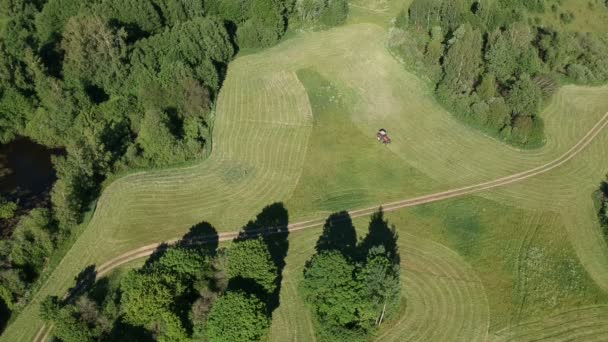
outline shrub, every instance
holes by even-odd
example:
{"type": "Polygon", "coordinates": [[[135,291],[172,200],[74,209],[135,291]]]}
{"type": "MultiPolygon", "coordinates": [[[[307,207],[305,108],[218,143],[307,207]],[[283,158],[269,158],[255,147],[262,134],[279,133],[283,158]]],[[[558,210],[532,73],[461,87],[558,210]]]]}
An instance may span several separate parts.
{"type": "Polygon", "coordinates": [[[268,319],[265,314],[265,305],[259,299],[254,296],[245,294],[241,292],[228,292],[219,298],[213,306],[209,314],[207,324],[207,336],[210,342],[217,342],[240,341],[244,342],[264,340],[270,324],[268,319]]]}

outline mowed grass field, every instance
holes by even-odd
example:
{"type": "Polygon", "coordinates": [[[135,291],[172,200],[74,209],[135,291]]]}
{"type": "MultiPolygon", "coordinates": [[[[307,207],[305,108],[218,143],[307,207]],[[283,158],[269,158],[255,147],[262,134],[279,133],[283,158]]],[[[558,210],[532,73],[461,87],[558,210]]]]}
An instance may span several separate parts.
{"type": "MultiPolygon", "coordinates": [[[[302,33],[260,53],[239,57],[231,64],[217,106],[212,155],[196,166],[133,174],[113,182],[100,197],[95,214],[82,235],[28,307],[4,332],[2,341],[32,341],[42,324],[38,316],[38,304],[46,295],[63,295],[77,274],[88,265],[98,265],[132,249],[183,235],[193,225],[207,220],[220,232],[237,230],[265,206],[279,200],[287,205],[291,222],[323,217],[336,210],[361,208],[478,183],[530,169],[556,159],[578,142],[608,110],[608,87],[590,88],[562,87],[542,114],[548,135],[544,148],[521,152],[461,124],[435,102],[426,84],[407,72],[386,50],[386,18],[400,7],[389,1],[387,8],[360,8],[365,15],[354,12],[349,25],[322,32],[302,33]],[[394,142],[389,147],[376,143],[375,134],[379,127],[387,128],[394,142]]],[[[543,175],[477,195],[388,213],[387,217],[400,233],[404,305],[401,315],[384,326],[377,339],[402,341],[566,339],[601,340],[608,336],[608,248],[601,236],[591,195],[608,170],[608,130],[571,161],[543,175]]],[[[281,306],[274,312],[271,341],[314,341],[313,322],[297,291],[297,285],[320,229],[292,233],[281,293],[281,306]]],[[[354,220],[363,236],[368,219],[354,220]]]]}

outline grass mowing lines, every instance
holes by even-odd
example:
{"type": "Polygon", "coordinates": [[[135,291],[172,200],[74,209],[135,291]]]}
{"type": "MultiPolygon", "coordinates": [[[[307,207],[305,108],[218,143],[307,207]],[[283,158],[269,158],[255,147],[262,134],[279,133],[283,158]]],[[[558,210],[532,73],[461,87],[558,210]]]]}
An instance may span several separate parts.
{"type": "MultiPolygon", "coordinates": [[[[433,101],[425,84],[404,71],[385,49],[385,30],[375,25],[346,25],[326,32],[303,34],[260,53],[240,58],[232,64],[218,102],[217,120],[214,132],[214,151],[207,162],[193,167],[130,175],[113,183],[100,199],[100,208],[91,224],[42,291],[41,295],[62,293],[77,273],[88,263],[105,261],[129,248],[181,235],[197,217],[210,221],[221,230],[234,229],[268,202],[287,197],[298,178],[305,154],[307,167],[293,198],[289,201],[290,216],[295,219],[314,215],[320,210],[310,204],[315,196],[326,191],[337,193],[350,189],[366,189],[368,196],[361,199],[372,205],[383,202],[481,182],[540,165],[560,155],[582,136],[603,113],[597,112],[604,103],[598,95],[594,101],[601,101],[572,116],[584,101],[586,89],[569,87],[562,90],[565,103],[575,103],[571,111],[544,113],[549,140],[543,149],[536,151],[517,151],[460,124],[433,101]],[[294,72],[303,68],[311,68],[347,92],[354,103],[341,119],[348,137],[340,142],[353,144],[323,155],[322,145],[305,149],[310,117],[307,97],[294,72]],[[379,122],[393,134],[393,144],[387,148],[365,140],[378,129],[379,122]],[[268,125],[285,114],[303,125],[292,127],[295,133],[287,134],[285,125],[268,125]],[[283,102],[278,106],[265,97],[279,88],[287,88],[289,96],[275,99],[283,102]],[[247,170],[239,183],[225,178],[225,172],[236,168],[247,170]],[[320,167],[325,161],[315,157],[335,158],[326,170],[320,167]],[[239,121],[259,116],[264,122],[239,121]],[[170,220],[162,214],[173,208],[173,216],[170,220]],[[308,181],[305,172],[313,172],[314,179],[308,181]],[[277,87],[267,86],[266,82],[277,82],[277,87]],[[277,139],[286,144],[277,147],[277,139]],[[263,154],[262,149],[276,152],[263,154]]],[[[542,186],[515,186],[504,192],[493,191],[489,196],[507,204],[523,207],[530,205],[549,207],[570,201],[564,192],[549,190],[559,184],[581,191],[597,183],[583,177],[598,173],[594,164],[593,169],[577,176],[578,167],[563,174],[566,165],[554,170],[543,183],[544,176],[525,182],[542,186]]],[[[37,309],[29,309],[28,313],[18,319],[5,335],[12,338],[11,331],[24,330],[25,323],[36,325],[35,317],[37,309]]],[[[582,156],[602,167],[602,157],[593,144],[582,156]]],[[[331,206],[348,205],[348,200],[339,198],[331,206]]],[[[598,263],[590,252],[586,262],[598,263]]],[[[593,94],[607,94],[605,87],[593,94]]]]}
{"type": "MultiPolygon", "coordinates": [[[[402,262],[402,280],[404,299],[406,307],[399,317],[392,317],[393,321],[388,321],[375,338],[380,341],[441,340],[457,338],[471,341],[482,340],[487,332],[488,310],[483,287],[471,268],[454,252],[434,242],[405,233],[401,235],[398,241],[402,262]]],[[[314,335],[309,309],[299,296],[297,287],[302,278],[302,267],[314,252],[314,248],[320,229],[295,232],[290,237],[290,246],[284,271],[280,306],[274,313],[270,336],[270,341],[313,341],[314,335]]],[[[368,217],[354,220],[358,236],[362,238],[367,232],[368,217]]]]}
{"type": "Polygon", "coordinates": [[[315,336],[313,324],[310,311],[299,294],[298,289],[299,284],[303,277],[302,268],[306,261],[311,257],[314,252],[314,247],[321,229],[315,229],[295,232],[289,236],[289,249],[288,254],[285,260],[286,265],[283,271],[283,278],[281,286],[280,301],[280,305],[273,313],[273,318],[269,336],[269,340],[278,342],[289,341],[315,341],[315,336]]]}
{"type": "MultiPolygon", "coordinates": [[[[120,179],[108,187],[100,199],[97,211],[87,229],[75,244],[32,303],[5,332],[1,338],[12,341],[31,340],[42,323],[37,318],[39,300],[50,294],[62,295],[71,284],[74,276],[88,264],[101,263],[135,246],[167,239],[184,234],[190,226],[204,220],[209,221],[220,231],[237,229],[266,204],[286,199],[297,181],[303,160],[302,151],[308,137],[311,117],[306,97],[294,74],[279,71],[270,78],[248,73],[236,100],[222,98],[233,94],[222,92],[218,101],[215,130],[214,151],[205,163],[185,168],[133,174],[120,179]],[[224,172],[232,167],[248,169],[242,179],[237,182],[226,180],[224,172]],[[273,95],[280,87],[284,95],[269,102],[273,95]],[[248,118],[250,122],[242,123],[240,118],[248,118]],[[280,118],[278,123],[268,122],[280,118]],[[266,82],[274,83],[267,87],[266,82]]],[[[231,82],[240,82],[241,75],[234,75],[230,69],[225,84],[229,90],[231,82]]],[[[234,64],[238,67],[238,59],[234,64]]]]}
{"type": "Polygon", "coordinates": [[[590,306],[577,308],[554,314],[545,318],[527,322],[496,332],[492,337],[491,341],[499,342],[508,341],[570,341],[574,340],[579,341],[603,341],[608,333],[608,325],[605,324],[608,320],[608,306],[604,305],[598,306],[590,306]]]}
{"type": "MultiPolygon", "coordinates": [[[[549,131],[556,135],[550,137],[545,148],[537,151],[518,151],[512,148],[498,149],[500,152],[507,151],[511,156],[505,161],[502,154],[491,149],[484,149],[485,145],[480,143],[485,137],[475,132],[455,134],[451,134],[451,118],[447,116],[435,122],[424,122],[434,117],[432,113],[422,118],[408,122],[410,129],[416,129],[420,123],[429,128],[428,134],[423,134],[409,147],[416,148],[423,145],[413,158],[406,158],[409,163],[426,163],[424,170],[432,169],[437,186],[441,186],[442,182],[448,182],[463,176],[467,177],[474,173],[479,176],[482,172],[490,179],[495,177],[491,168],[497,165],[501,168],[514,171],[529,167],[535,167],[562,154],[569,149],[594,125],[607,109],[605,98],[597,95],[606,93],[606,88],[591,89],[587,88],[566,87],[557,94],[555,101],[544,113],[549,124],[549,131]],[[432,144],[441,143],[441,138],[455,141],[453,149],[435,148],[441,152],[437,154],[423,152],[432,144]],[[455,149],[462,150],[459,159],[464,159],[456,169],[452,169],[453,159],[444,164],[440,164],[442,158],[455,149]],[[473,167],[466,164],[471,158],[465,157],[467,150],[475,159],[473,167]],[[445,128],[438,137],[433,136],[433,132],[437,126],[445,128]],[[482,148],[483,158],[478,157],[479,153],[474,153],[482,148]],[[432,157],[439,161],[433,168],[432,157]],[[454,176],[454,171],[458,171],[460,175],[454,176]],[[443,176],[437,171],[446,172],[443,176]],[[564,143],[559,138],[563,137],[564,143]],[[462,149],[462,144],[467,147],[462,149]]],[[[505,234],[484,234],[475,241],[467,238],[460,242],[454,237],[463,235],[458,232],[440,239],[446,243],[454,246],[470,260],[480,267],[484,275],[484,282],[492,286],[492,308],[497,314],[492,326],[499,327],[506,325],[511,313],[515,310],[519,299],[513,292],[514,276],[510,264],[516,261],[518,254],[513,255],[503,250],[505,241],[511,241],[519,236],[514,232],[522,226],[528,228],[537,224],[533,222],[526,223],[528,215],[540,221],[546,226],[556,222],[555,215],[550,213],[546,216],[542,215],[543,210],[554,209],[556,203],[568,203],[569,197],[562,196],[566,193],[559,190],[556,197],[544,194],[549,189],[560,189],[564,184],[562,178],[551,175],[566,166],[553,170],[544,182],[545,175],[531,180],[536,181],[541,180],[543,186],[529,187],[535,194],[532,200],[517,201],[526,197],[530,193],[509,187],[481,195],[491,198],[496,198],[495,192],[512,193],[508,196],[499,197],[501,202],[505,202],[508,206],[498,206],[501,210],[490,211],[491,206],[486,205],[480,209],[473,206],[473,217],[483,211],[488,210],[484,217],[481,231],[497,231],[505,234]],[[529,208],[537,208],[540,212],[521,212],[510,206],[529,208]],[[505,296],[510,299],[514,295],[513,301],[504,301],[505,296]],[[481,253],[474,249],[482,249],[481,253]],[[494,264],[483,260],[491,260],[494,264]]],[[[314,178],[306,169],[310,163],[306,162],[303,180],[290,203],[295,202],[299,197],[310,198],[302,193],[311,189],[323,187],[321,194],[347,192],[352,185],[353,174],[361,173],[362,169],[372,174],[380,169],[388,169],[397,164],[392,156],[383,157],[384,163],[374,164],[365,150],[355,148],[340,154],[337,150],[331,151],[332,145],[324,145],[324,149],[314,147],[316,132],[324,127],[331,127],[331,121],[338,121],[340,111],[328,110],[320,117],[315,110],[315,127],[313,131],[310,153],[310,160],[323,161],[323,165],[330,167],[322,172],[316,168],[320,182],[316,185],[305,182],[314,178]],[[362,168],[345,168],[344,163],[350,154],[368,165],[382,165],[373,170],[362,168]],[[347,171],[348,177],[338,175],[341,169],[347,171]],[[337,171],[331,168],[332,163],[338,164],[337,171]],[[338,183],[343,179],[349,181],[344,184],[338,183]],[[325,149],[328,162],[323,158],[325,149]],[[338,182],[336,187],[331,191],[334,182],[338,182]],[[324,116],[332,119],[322,121],[324,116]],[[336,154],[342,157],[335,159],[336,154]]],[[[377,99],[392,93],[389,86],[388,91],[375,93],[371,83],[368,88],[349,80],[357,73],[353,71],[366,67],[363,59],[352,63],[344,63],[349,67],[342,71],[338,65],[332,65],[330,72],[320,67],[314,67],[324,76],[331,79],[333,83],[342,85],[338,90],[343,91],[345,85],[352,85],[359,98],[369,97],[369,107],[378,107],[377,99]]],[[[344,112],[350,113],[356,123],[364,122],[369,126],[364,130],[359,128],[359,132],[368,131],[375,131],[377,122],[387,118],[386,113],[380,110],[366,112],[359,107],[354,109],[342,108],[344,112]],[[378,113],[376,120],[369,117],[378,113]]],[[[341,132],[340,128],[347,127],[348,123],[339,122],[335,125],[345,146],[351,142],[343,137],[358,136],[353,129],[347,129],[348,135],[341,132]]],[[[571,296],[575,301],[588,295],[585,291],[573,291],[571,296]]],[[[429,181],[421,177],[415,181],[416,185],[429,186],[429,181]]],[[[455,225],[448,222],[434,222],[433,225],[448,228],[455,225]]],[[[309,90],[313,111],[318,105],[309,90]]],[[[436,212],[436,217],[444,217],[446,212],[445,209],[436,212]]],[[[402,190],[409,185],[407,181],[398,183],[402,190]]],[[[370,191],[371,194],[382,193],[382,186],[374,191],[370,191]]],[[[469,225],[470,222],[455,222],[456,226],[469,225]]],[[[415,97],[403,102],[415,105],[415,97]]],[[[387,78],[386,82],[374,82],[380,87],[391,80],[387,78]]],[[[382,73],[371,70],[370,75],[381,75],[382,73]]],[[[543,279],[535,279],[535,284],[543,284],[543,279]]],[[[597,300],[592,294],[587,300],[591,302],[597,300]]],[[[407,176],[414,174],[408,170],[402,173],[407,176]]],[[[322,92],[331,94],[330,89],[323,88],[322,92]]],[[[578,163],[570,163],[565,165],[576,165],[575,168],[581,168],[578,163]]],[[[406,121],[395,117],[395,122],[400,123],[406,121]]],[[[431,110],[426,106],[420,106],[421,110],[431,110]]],[[[588,278],[583,281],[593,287],[588,278]]],[[[564,249],[570,250],[571,246],[565,244],[564,249]]],[[[403,226],[411,225],[411,222],[403,222],[403,226]]],[[[314,88],[321,89],[320,81],[314,88]]],[[[562,225],[558,224],[554,229],[559,230],[562,225]]],[[[513,246],[520,246],[515,239],[513,246]]],[[[407,91],[415,92],[415,86],[407,91]]],[[[393,99],[385,103],[399,102],[393,99]]],[[[427,234],[417,230],[415,234],[427,234]]],[[[543,308],[542,314],[550,312],[543,308]]],[[[365,198],[362,194],[358,193],[359,198],[365,198]]],[[[553,293],[558,290],[552,289],[548,291],[553,293]]],[[[577,304],[570,301],[567,305],[577,304]]],[[[425,98],[420,95],[418,101],[425,98]]],[[[556,281],[552,277],[548,282],[556,281]]],[[[591,159],[599,158],[600,154],[591,159]]],[[[601,145],[595,142],[593,146],[601,145]]],[[[391,152],[395,146],[390,146],[391,152]]],[[[587,184],[594,184],[588,180],[587,184]]],[[[306,79],[302,82],[307,85],[306,79]]],[[[385,107],[390,109],[393,105],[385,107]]],[[[436,235],[430,237],[437,239],[436,235]]],[[[408,108],[404,103],[403,108],[408,108]]],[[[327,136],[326,133],[319,136],[327,136]]]]}
{"type": "Polygon", "coordinates": [[[399,241],[402,263],[402,279],[406,304],[406,311],[394,325],[387,324],[377,336],[378,341],[411,341],[448,340],[478,341],[484,340],[489,320],[489,309],[483,286],[473,270],[460,256],[440,244],[408,234],[401,233],[399,241]]]}
{"type": "Polygon", "coordinates": [[[570,243],[565,225],[560,214],[543,211],[524,210],[475,196],[426,205],[422,207],[387,213],[387,219],[402,231],[437,241],[457,251],[476,273],[484,287],[491,311],[490,332],[524,321],[546,316],[565,308],[607,303],[606,294],[602,292],[578,261],[576,251],[570,243]]]}
{"type": "Polygon", "coordinates": [[[315,212],[322,214],[334,211],[371,205],[403,196],[410,188],[417,189],[418,179],[424,177],[402,161],[396,158],[386,147],[377,143],[374,135],[376,130],[363,134],[350,120],[351,112],[349,90],[339,87],[312,70],[300,70],[298,76],[308,91],[308,95],[314,114],[314,126],[301,179],[292,198],[288,202],[288,206],[295,214],[315,212]]]}
{"type": "MultiPolygon", "coordinates": [[[[314,124],[307,158],[301,180],[292,199],[287,203],[289,208],[303,208],[313,206],[308,210],[329,211],[347,207],[354,200],[360,203],[379,201],[388,197],[396,189],[403,192],[407,186],[415,186],[416,171],[394,156],[390,150],[376,143],[373,136],[365,136],[350,120],[352,113],[349,107],[349,91],[329,81],[315,71],[302,70],[297,73],[307,90],[314,116],[314,124]],[[313,191],[322,187],[324,191],[313,191]],[[315,201],[304,201],[311,198],[315,201]]],[[[400,242],[404,267],[403,274],[405,299],[408,304],[403,318],[396,317],[397,323],[382,331],[379,340],[444,339],[455,335],[469,340],[482,339],[487,330],[488,310],[483,288],[471,269],[454,253],[437,244],[428,242],[421,249],[419,239],[409,235],[401,237],[400,242]]],[[[306,253],[292,245],[289,252],[301,255],[306,253]]],[[[360,219],[357,227],[365,226],[366,219],[360,219]]],[[[312,242],[308,247],[308,255],[312,254],[312,242]]],[[[303,257],[299,264],[303,265],[307,257],[303,257]]],[[[285,321],[272,324],[290,324],[285,321]]],[[[296,339],[282,336],[287,340],[296,339]]]]}

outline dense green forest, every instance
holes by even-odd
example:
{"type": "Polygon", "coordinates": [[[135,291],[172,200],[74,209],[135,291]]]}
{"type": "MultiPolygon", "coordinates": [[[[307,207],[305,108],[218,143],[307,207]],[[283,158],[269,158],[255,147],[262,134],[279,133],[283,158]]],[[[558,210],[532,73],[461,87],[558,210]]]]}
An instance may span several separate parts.
{"type": "MultiPolygon", "coordinates": [[[[83,215],[98,195],[105,179],[136,169],[164,167],[203,158],[210,153],[215,102],[229,63],[240,50],[264,48],[277,43],[289,27],[322,28],[343,23],[348,13],[347,0],[246,0],[238,1],[204,0],[0,0],[0,143],[7,143],[22,135],[48,147],[62,147],[67,153],[52,159],[58,178],[51,191],[51,207],[35,210],[21,217],[11,238],[0,243],[0,296],[4,303],[2,321],[6,323],[7,312],[22,307],[31,294],[31,286],[42,274],[55,250],[68,247],[74,228],[83,221],[83,215]]],[[[0,220],[14,216],[18,202],[0,198],[0,220]]]]}
{"type": "MultiPolygon", "coordinates": [[[[572,19],[573,13],[561,12],[559,0],[497,0],[493,1],[469,0],[414,0],[408,10],[403,11],[395,21],[395,27],[391,33],[390,43],[393,51],[403,60],[405,65],[429,80],[433,85],[437,100],[462,120],[513,145],[530,148],[538,147],[544,143],[543,122],[539,114],[545,102],[561,83],[600,84],[608,81],[608,34],[602,34],[566,31],[560,28],[542,26],[539,15],[547,11],[559,13],[563,25],[572,19]]],[[[608,6],[605,2],[591,1],[584,4],[600,11],[606,11],[608,6]]]]}

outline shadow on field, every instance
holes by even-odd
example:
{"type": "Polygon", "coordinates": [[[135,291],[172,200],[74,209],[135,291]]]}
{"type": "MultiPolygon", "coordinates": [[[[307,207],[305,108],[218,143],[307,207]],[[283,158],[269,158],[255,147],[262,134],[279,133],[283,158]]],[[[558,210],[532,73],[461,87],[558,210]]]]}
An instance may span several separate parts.
{"type": "Polygon", "coordinates": [[[389,225],[388,221],[384,219],[384,213],[381,207],[379,210],[372,215],[368,227],[368,233],[364,239],[360,243],[359,248],[361,257],[364,258],[367,256],[370,249],[377,246],[383,246],[388,255],[390,255],[393,262],[393,264],[399,264],[400,260],[397,243],[398,235],[394,225],[389,225]]]}
{"type": "Polygon", "coordinates": [[[217,231],[210,223],[206,222],[202,222],[195,225],[190,228],[189,232],[184,235],[178,244],[179,246],[188,247],[195,245],[200,247],[207,255],[214,256],[216,255],[219,244],[219,237],[217,231]]]}
{"type": "Polygon", "coordinates": [[[324,251],[337,250],[339,251],[344,255],[351,258],[355,257],[357,241],[356,232],[352,222],[352,220],[348,212],[342,211],[330,215],[324,224],[323,231],[316,244],[315,248],[318,254],[324,251]]]}
{"type": "MultiPolygon", "coordinates": [[[[288,237],[289,233],[288,231],[289,217],[288,212],[283,203],[274,203],[264,208],[257,216],[255,220],[248,222],[244,227],[235,240],[235,243],[248,239],[261,237],[267,248],[277,269],[276,287],[274,291],[267,295],[266,303],[269,315],[280,305],[280,294],[283,270],[285,266],[285,260],[289,246],[288,237]]],[[[248,292],[259,290],[257,284],[252,284],[248,279],[231,279],[232,285],[244,289],[248,292]]]]}
{"type": "Polygon", "coordinates": [[[152,253],[146,260],[143,267],[148,267],[153,264],[161,258],[165,253],[170,246],[169,244],[165,243],[161,243],[152,253]]]}
{"type": "Polygon", "coordinates": [[[364,262],[367,257],[370,250],[375,247],[382,246],[392,260],[393,264],[398,264],[400,260],[397,243],[398,236],[394,226],[389,225],[388,221],[384,217],[384,213],[381,207],[377,211],[372,214],[369,222],[367,235],[358,244],[356,231],[349,213],[345,211],[337,212],[330,215],[325,222],[322,233],[319,237],[315,246],[317,254],[327,251],[336,250],[340,252],[346,257],[359,262],[364,262]]]}
{"type": "Polygon", "coordinates": [[[3,332],[10,318],[11,314],[11,310],[8,306],[4,301],[5,300],[0,300],[0,334],[3,332]]]}
{"type": "Polygon", "coordinates": [[[82,294],[94,285],[96,279],[97,273],[95,265],[89,265],[83,270],[75,277],[75,285],[68,289],[67,295],[64,302],[71,303],[74,301],[82,294]]]}
{"type": "MultiPolygon", "coordinates": [[[[219,236],[215,228],[209,222],[203,222],[193,225],[189,230],[175,245],[179,247],[198,247],[208,255],[213,256],[217,255],[217,249],[219,245],[219,236]]],[[[144,267],[153,264],[161,258],[172,245],[165,243],[161,243],[154,251],[145,262],[144,267]]]]}

